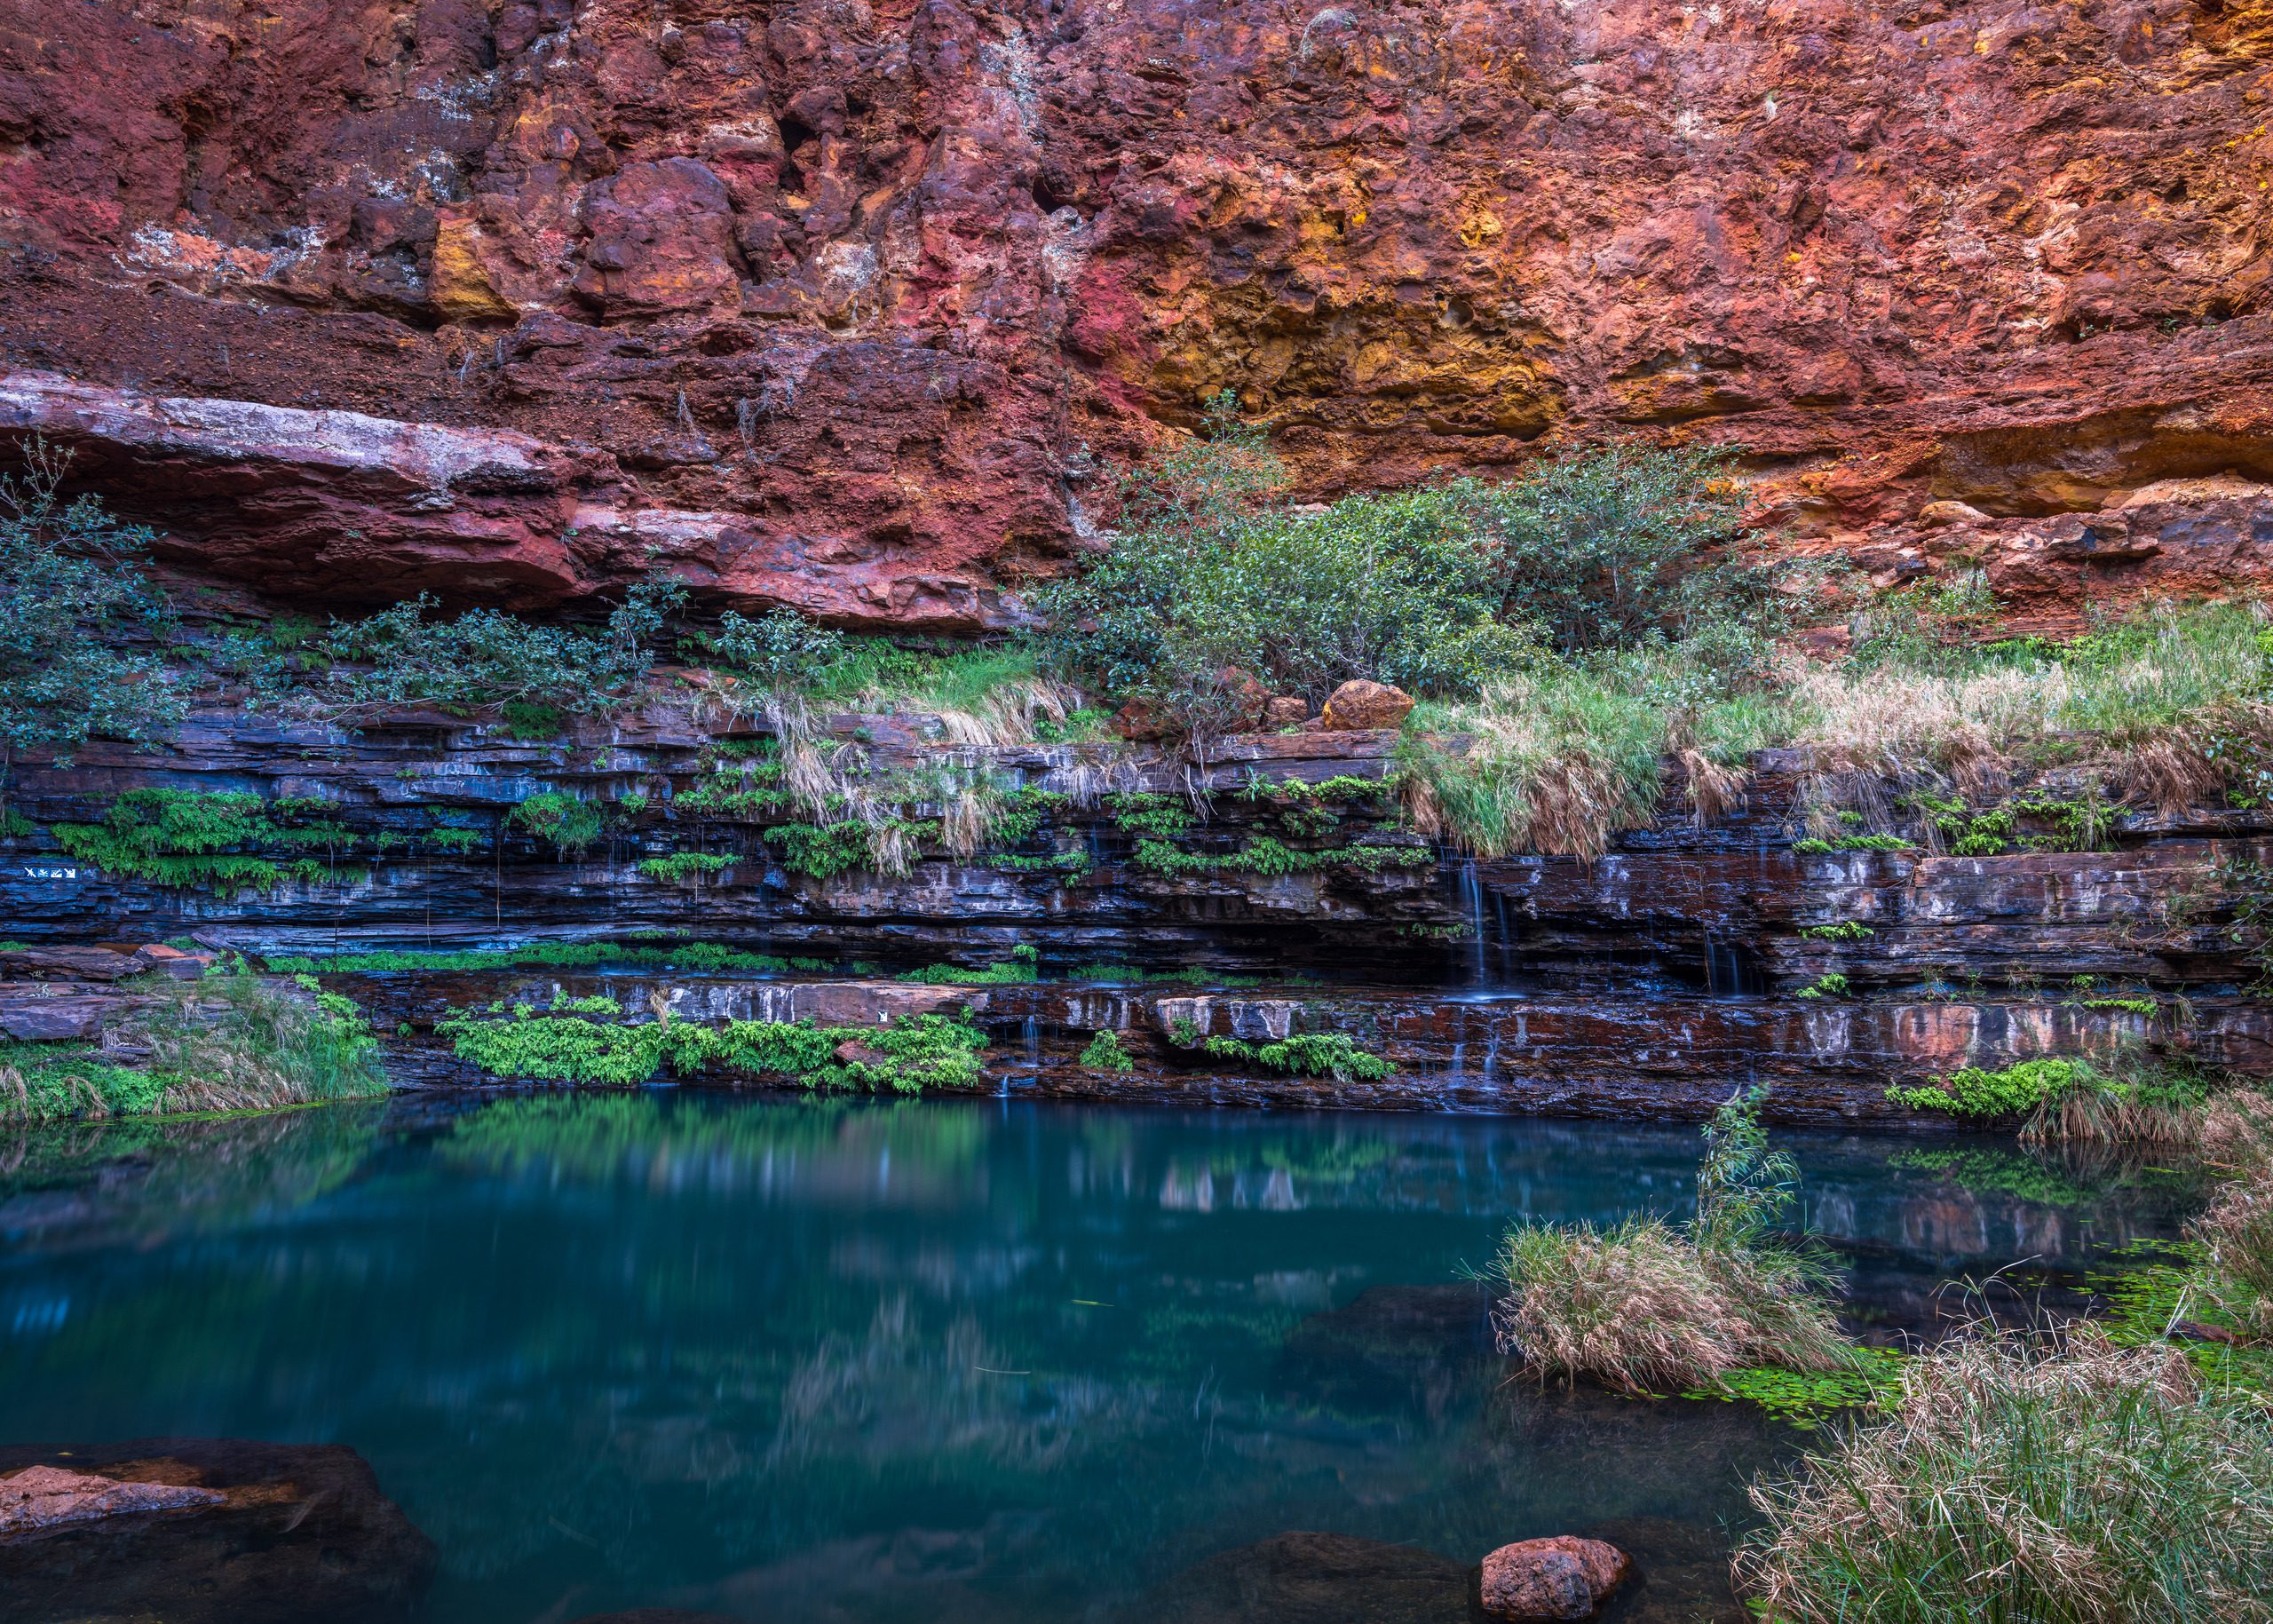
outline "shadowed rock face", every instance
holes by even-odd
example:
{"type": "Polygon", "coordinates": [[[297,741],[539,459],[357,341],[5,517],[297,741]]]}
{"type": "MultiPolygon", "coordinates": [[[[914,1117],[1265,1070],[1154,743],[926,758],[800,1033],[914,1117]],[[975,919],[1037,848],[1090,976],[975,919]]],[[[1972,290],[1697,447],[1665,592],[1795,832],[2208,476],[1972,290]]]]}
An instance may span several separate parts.
{"type": "Polygon", "coordinates": [[[0,3],[0,433],[43,432],[83,452],[77,472],[176,527],[178,554],[288,594],[350,603],[432,590],[532,606],[577,599],[661,561],[725,602],[792,603],[840,622],[963,630],[1016,620],[1019,582],[1058,567],[1110,508],[1097,472],[1226,384],[1272,420],[1308,495],[1495,468],[1623,429],[1691,432],[1749,448],[1760,525],[1892,578],[1960,553],[2047,624],[2072,614],[2076,590],[2199,590],[2273,574],[2273,316],[2266,310],[2273,21],[2264,0],[1909,0],[1888,7],[1814,0],[1770,6],[1230,4],[1197,9],[1144,0],[736,6],[639,0],[128,0],[0,3]]]}

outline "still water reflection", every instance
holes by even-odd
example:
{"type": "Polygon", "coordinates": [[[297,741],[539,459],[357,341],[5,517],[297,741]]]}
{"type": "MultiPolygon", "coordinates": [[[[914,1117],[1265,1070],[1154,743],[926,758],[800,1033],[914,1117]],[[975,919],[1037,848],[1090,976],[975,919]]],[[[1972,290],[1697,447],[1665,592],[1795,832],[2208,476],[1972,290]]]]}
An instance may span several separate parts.
{"type": "MultiPolygon", "coordinates": [[[[418,1616],[447,1624],[544,1620],[664,1604],[764,1620],[994,1620],[1238,1616],[1174,1576],[1199,1562],[1294,1528],[1409,1543],[1469,1565],[1498,1542],[1544,1533],[1606,1531],[1656,1557],[1660,1601],[1691,1585],[1685,1616],[1713,1616],[1722,1524],[1742,1516],[1741,1484],[1793,1438],[1728,1405],[1632,1403],[1510,1384],[1484,1332],[1482,1295],[1465,1278],[1510,1219],[1685,1211],[1698,1145],[1694,1131],[1483,1118],[1141,1112],[1003,1102],[756,1100],[656,1092],[333,1109],[164,1130],[128,1124],[0,1144],[0,1443],[220,1435],[351,1445],[440,1550],[440,1572],[418,1616]]],[[[2179,1194],[2044,1168],[2005,1148],[1801,1138],[1810,1216],[1850,1257],[1871,1314],[1891,1327],[1928,1314],[1936,1282],[2015,1262],[2079,1271],[2125,1241],[2175,1229],[2179,1194]]]]}

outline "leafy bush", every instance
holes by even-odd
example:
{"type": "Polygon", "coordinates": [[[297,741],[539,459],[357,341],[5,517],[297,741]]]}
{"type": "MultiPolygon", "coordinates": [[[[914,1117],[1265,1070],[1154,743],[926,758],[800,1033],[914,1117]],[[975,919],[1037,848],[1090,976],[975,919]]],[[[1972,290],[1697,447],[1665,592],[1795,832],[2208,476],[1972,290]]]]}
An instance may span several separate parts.
{"type": "Polygon", "coordinates": [[[1337,1081],[1381,1081],[1395,1073],[1394,1063],[1359,1048],[1346,1034],[1294,1034],[1287,1039],[1257,1045],[1228,1037],[1210,1037],[1204,1043],[1205,1051],[1211,1056],[1288,1073],[1332,1077],[1337,1081]]]}
{"type": "Polygon", "coordinates": [[[1879,1624],[1939,1624],[1951,1619],[2134,1624],[2273,1619],[2263,1576],[2273,1570],[2273,1436],[2259,1406],[2203,1386],[2167,1344],[2123,1350],[2087,1325],[2057,1338],[1992,1337],[1951,1343],[1910,1363],[1902,1402],[1887,1421],[1855,1429],[1804,1461],[1795,1479],[1762,1483],[1752,1496],[1766,1524],[1738,1553],[1738,1583],[1764,1617],[1798,1620],[1871,1620],[1879,1624]]]}
{"type": "Polygon", "coordinates": [[[473,971],[523,967],[572,968],[607,964],[653,965],[676,970],[719,970],[776,973],[789,970],[826,970],[826,961],[804,958],[789,959],[703,942],[667,945],[598,941],[569,944],[539,943],[510,949],[446,951],[382,951],[345,954],[321,959],[287,955],[268,959],[268,969],[277,973],[381,973],[408,970],[473,971]]]}
{"type": "Polygon", "coordinates": [[[1240,424],[1228,391],[1209,400],[1207,436],[1152,460],[1122,483],[1122,532],[1111,551],[1080,576],[1046,589],[1036,600],[1053,624],[1047,643],[1060,665],[1115,695],[1137,700],[1202,734],[1245,719],[1237,672],[1316,701],[1348,678],[1381,679],[1422,695],[1470,696],[1549,653],[1575,654],[1691,634],[1709,624],[1766,625],[1775,620],[1770,574],[1732,556],[1705,561],[1733,537],[1742,497],[1726,474],[1728,453],[1616,446],[1544,465],[1510,486],[1459,479],[1405,492],[1350,495],[1318,510],[1296,510],[1279,501],[1286,478],[1260,431],[1240,424]]]}
{"type": "Polygon", "coordinates": [[[90,495],[65,504],[59,495],[65,461],[36,440],[28,449],[28,470],[21,479],[0,477],[0,798],[4,796],[14,760],[25,749],[52,751],[64,758],[91,736],[143,742],[162,735],[181,719],[185,702],[159,654],[170,639],[174,624],[169,602],[147,573],[150,530],[116,522],[90,495]]]}
{"type": "Polygon", "coordinates": [[[1922,1087],[1889,1087],[1887,1097],[1913,1109],[1939,1111],[1976,1121],[2022,1118],[2021,1138],[2031,1144],[2125,1144],[2194,1145],[2202,1132],[2212,1081],[2197,1068],[2178,1061],[2157,1060],[2135,1050],[2123,1050],[2099,1066],[2081,1057],[2033,1058],[1996,1070],[1968,1066],[1922,1087]]]}
{"type": "Polygon", "coordinates": [[[603,836],[607,820],[601,805],[556,791],[547,791],[530,796],[514,806],[507,821],[550,842],[564,854],[581,854],[603,836]]]}
{"type": "MultiPolygon", "coordinates": [[[[484,706],[533,708],[579,715],[603,709],[620,701],[643,679],[652,662],[648,646],[685,598],[685,588],[674,582],[638,582],[598,631],[566,625],[537,625],[488,608],[472,609],[449,620],[428,618],[436,602],[426,593],[360,621],[333,623],[295,653],[246,658],[247,675],[265,703],[337,722],[352,722],[404,706],[427,704],[462,714],[484,706]]],[[[533,722],[533,711],[523,709],[522,723],[533,722]]]]}
{"type": "Polygon", "coordinates": [[[1134,1061],[1128,1052],[1119,1034],[1112,1029],[1099,1029],[1081,1053],[1079,1063],[1083,1069],[1101,1073],[1127,1073],[1134,1070],[1134,1061]]]}
{"type": "Polygon", "coordinates": [[[225,897],[243,890],[266,890],[289,878],[316,883],[332,872],[326,862],[309,855],[278,860],[255,854],[265,849],[352,846],[354,836],[329,816],[334,810],[327,802],[287,798],[271,802],[251,793],[144,788],[128,791],[112,804],[99,824],[57,822],[51,831],[66,853],[117,876],[149,880],[167,886],[210,888],[225,897]]]}
{"type": "Polygon", "coordinates": [[[760,1076],[778,1076],[806,1087],[920,1091],[927,1088],[969,1089],[983,1084],[979,1058],[986,1046],[984,1033],[966,1023],[934,1014],[899,1018],[887,1026],[823,1027],[805,1022],[733,1021],[717,1030],[669,1019],[633,1025],[605,1024],[574,1015],[545,1015],[519,1005],[505,1019],[472,1010],[456,1012],[437,1024],[436,1033],[452,1042],[455,1054],[497,1076],[582,1084],[631,1086],[645,1082],[666,1067],[681,1075],[715,1067],[760,1076]]]}
{"type": "Polygon", "coordinates": [[[661,857],[645,859],[637,863],[638,869],[645,877],[664,883],[679,883],[708,875],[716,875],[732,867],[735,860],[728,856],[694,852],[681,852],[661,857]]]}

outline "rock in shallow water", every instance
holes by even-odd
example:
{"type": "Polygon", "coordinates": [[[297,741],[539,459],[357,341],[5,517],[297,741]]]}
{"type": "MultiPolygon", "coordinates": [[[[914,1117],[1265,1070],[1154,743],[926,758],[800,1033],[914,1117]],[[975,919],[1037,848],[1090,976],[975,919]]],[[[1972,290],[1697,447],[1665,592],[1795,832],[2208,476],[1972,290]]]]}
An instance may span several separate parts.
{"type": "Polygon", "coordinates": [[[1485,1612],[1494,1618],[1521,1621],[1582,1620],[1593,1616],[1625,1578],[1630,1565],[1626,1554],[1608,1543],[1564,1535],[1519,1541],[1499,1548],[1484,1558],[1480,1594],[1485,1612]]]}
{"type": "Polygon", "coordinates": [[[404,1616],[423,1591],[433,1565],[433,1546],[380,1491],[373,1472],[352,1449],[336,1446],[291,1446],[230,1439],[148,1439],[66,1450],[36,1446],[0,1447],[0,1496],[16,1514],[0,1525],[0,1624],[94,1624],[98,1620],[164,1620],[166,1624],[358,1624],[404,1616]]]}
{"type": "Polygon", "coordinates": [[[1178,1574],[1128,1614],[1129,1624],[1144,1620],[1150,1624],[1466,1624],[1469,1619],[1470,1571],[1452,1559],[1416,1548],[1323,1533],[1289,1532],[1220,1554],[1178,1574]]]}

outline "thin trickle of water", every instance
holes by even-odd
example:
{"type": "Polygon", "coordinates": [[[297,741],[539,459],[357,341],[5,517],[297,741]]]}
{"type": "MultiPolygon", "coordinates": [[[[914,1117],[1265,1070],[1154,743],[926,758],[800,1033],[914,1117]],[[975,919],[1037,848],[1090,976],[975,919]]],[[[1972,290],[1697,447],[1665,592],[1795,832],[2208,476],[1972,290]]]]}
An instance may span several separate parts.
{"type": "Polygon", "coordinates": [[[1477,986],[1485,986],[1488,978],[1486,955],[1487,946],[1483,925],[1483,895],[1474,860],[1464,860],[1461,865],[1458,885],[1461,903],[1468,920],[1468,935],[1471,947],[1469,984],[1477,986]]]}

